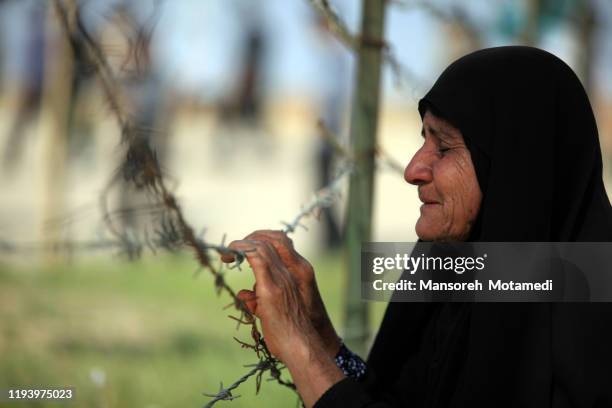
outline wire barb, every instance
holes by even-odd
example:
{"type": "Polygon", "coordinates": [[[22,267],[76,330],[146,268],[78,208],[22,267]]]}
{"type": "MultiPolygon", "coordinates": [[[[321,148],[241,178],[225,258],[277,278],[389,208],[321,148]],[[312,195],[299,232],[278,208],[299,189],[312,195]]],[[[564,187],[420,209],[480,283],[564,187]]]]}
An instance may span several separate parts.
{"type": "Polygon", "coordinates": [[[233,396],[232,391],[240,386],[244,382],[252,376],[256,376],[256,392],[259,391],[262,376],[266,371],[270,371],[272,379],[279,380],[281,384],[286,385],[295,390],[295,387],[291,384],[282,382],[279,377],[281,368],[278,367],[279,363],[277,360],[272,361],[268,360],[260,360],[257,364],[247,365],[244,367],[253,367],[251,370],[237,380],[231,385],[225,388],[224,388],[222,382],[219,392],[213,394],[203,393],[203,395],[213,398],[210,402],[206,404],[203,408],[210,408],[214,406],[214,404],[220,401],[230,401],[240,396],[233,396]]]}

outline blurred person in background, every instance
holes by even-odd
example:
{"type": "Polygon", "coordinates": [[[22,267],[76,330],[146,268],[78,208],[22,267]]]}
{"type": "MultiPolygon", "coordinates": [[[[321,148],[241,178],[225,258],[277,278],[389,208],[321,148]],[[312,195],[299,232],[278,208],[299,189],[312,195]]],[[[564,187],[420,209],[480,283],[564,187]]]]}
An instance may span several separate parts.
{"type": "MultiPolygon", "coordinates": [[[[335,39],[327,26],[327,22],[318,15],[313,20],[313,26],[316,31],[320,54],[321,64],[324,68],[323,79],[324,83],[321,101],[322,108],[320,114],[322,123],[329,131],[329,137],[339,138],[343,133],[345,112],[347,104],[347,89],[349,73],[347,61],[343,58],[341,46],[335,39]]],[[[329,141],[320,140],[316,147],[317,165],[317,190],[330,185],[334,178],[334,150],[329,141]]],[[[340,248],[342,244],[342,229],[335,210],[334,205],[321,209],[321,220],[323,224],[323,247],[327,250],[332,250],[340,248]]],[[[336,142],[342,143],[341,139],[336,142]]]]}
{"type": "Polygon", "coordinates": [[[258,145],[270,136],[265,125],[266,85],[270,46],[269,29],[266,25],[262,12],[259,5],[250,4],[244,5],[237,3],[233,11],[241,23],[239,33],[239,50],[236,67],[232,74],[233,80],[225,95],[218,102],[218,121],[214,148],[213,152],[215,160],[223,160],[224,162],[232,157],[231,153],[237,143],[241,143],[241,137],[251,142],[253,138],[258,145]]]}
{"type": "Polygon", "coordinates": [[[45,3],[36,3],[28,4],[28,27],[23,52],[24,63],[21,72],[22,87],[16,107],[16,112],[9,128],[9,132],[2,158],[4,171],[11,171],[19,161],[24,147],[27,127],[38,115],[41,103],[44,83],[45,63],[45,55],[46,7],[45,3]]]}

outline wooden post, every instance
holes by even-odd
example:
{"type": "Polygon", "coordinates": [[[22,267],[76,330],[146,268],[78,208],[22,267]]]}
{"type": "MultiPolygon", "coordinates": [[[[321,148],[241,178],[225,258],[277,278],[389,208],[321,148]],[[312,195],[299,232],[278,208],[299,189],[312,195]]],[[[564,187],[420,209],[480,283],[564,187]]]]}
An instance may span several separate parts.
{"type": "Polygon", "coordinates": [[[366,346],[369,335],[368,328],[368,304],[361,299],[361,284],[360,259],[361,243],[371,240],[372,209],[374,188],[374,160],[379,109],[379,102],[383,45],[385,0],[362,0],[362,11],[361,34],[359,42],[356,83],[351,119],[351,140],[355,163],[355,167],[350,180],[346,226],[347,274],[345,313],[345,341],[354,351],[363,354],[366,350],[366,346]]]}

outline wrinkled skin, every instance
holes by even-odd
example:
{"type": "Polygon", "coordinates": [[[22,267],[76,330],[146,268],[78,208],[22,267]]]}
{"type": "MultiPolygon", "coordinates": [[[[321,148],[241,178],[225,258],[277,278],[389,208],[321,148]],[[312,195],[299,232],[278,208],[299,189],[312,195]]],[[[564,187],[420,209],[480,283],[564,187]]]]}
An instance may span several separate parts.
{"type": "MultiPolygon", "coordinates": [[[[260,318],[267,345],[271,352],[282,360],[286,350],[283,341],[277,342],[275,336],[270,334],[277,332],[292,336],[292,331],[305,332],[312,329],[312,333],[305,333],[309,337],[318,336],[322,339],[324,348],[327,354],[335,356],[340,346],[338,337],[329,318],[318,289],[312,265],[295,250],[292,242],[283,231],[260,230],[252,233],[243,239],[232,242],[229,247],[236,250],[244,251],[247,259],[255,274],[256,284],[253,290],[242,290],[237,294],[253,314],[260,318]],[[286,305],[292,299],[285,296],[289,285],[296,287],[300,297],[294,305],[286,305]],[[297,322],[291,317],[285,306],[305,308],[301,311],[292,310],[293,314],[302,315],[309,321],[297,322]],[[265,301],[269,299],[271,304],[265,301]]],[[[231,263],[234,259],[232,254],[222,256],[223,261],[231,263]]]]}
{"type": "MultiPolygon", "coordinates": [[[[287,366],[305,406],[310,408],[329,387],[342,379],[344,375],[335,364],[334,357],[340,346],[340,342],[328,316],[318,290],[313,269],[309,262],[296,252],[291,241],[283,231],[262,230],[250,234],[242,240],[233,241],[228,247],[244,252],[247,260],[253,270],[256,281],[254,290],[241,290],[237,295],[251,312],[260,319],[265,342],[270,352],[287,366]]],[[[231,262],[235,259],[230,253],[222,256],[223,262],[231,262]]]]}
{"type": "MultiPolygon", "coordinates": [[[[230,248],[244,252],[255,276],[256,284],[253,290],[242,290],[237,295],[252,313],[259,318],[266,344],[271,353],[284,362],[289,370],[306,407],[312,407],[326,390],[345,376],[337,367],[333,359],[340,346],[340,342],[329,318],[317,287],[314,271],[310,263],[295,251],[292,242],[283,231],[262,230],[253,232],[243,239],[232,242],[230,248]]],[[[424,202],[416,228],[417,235],[423,240],[436,241],[465,240],[478,213],[482,196],[470,155],[460,131],[445,121],[427,112],[423,119],[423,129],[424,143],[407,166],[404,174],[406,181],[418,187],[419,198],[424,202]]],[[[221,257],[224,262],[231,262],[235,259],[230,253],[221,257]]]]}
{"type": "Polygon", "coordinates": [[[466,239],[479,211],[482,195],[470,155],[460,131],[447,122],[435,116],[428,111],[423,117],[423,131],[424,143],[414,156],[406,168],[404,175],[405,180],[411,184],[418,186],[419,199],[424,203],[420,209],[421,214],[415,226],[418,237],[426,241],[462,241],[466,239]]]}

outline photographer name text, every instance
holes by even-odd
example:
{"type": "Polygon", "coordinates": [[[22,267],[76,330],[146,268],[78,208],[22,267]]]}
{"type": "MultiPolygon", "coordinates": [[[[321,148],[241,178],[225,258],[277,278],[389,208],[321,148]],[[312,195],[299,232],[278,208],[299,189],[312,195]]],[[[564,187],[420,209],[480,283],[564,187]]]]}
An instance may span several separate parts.
{"type": "MultiPolygon", "coordinates": [[[[385,282],[381,279],[372,281],[373,289],[377,291],[484,291],[484,284],[477,279],[470,282],[436,282],[432,280],[422,280],[415,281],[403,279],[396,282],[385,282]]],[[[541,282],[521,282],[497,280],[488,280],[487,287],[489,291],[552,291],[553,287],[553,283],[551,279],[541,282]]]]}

